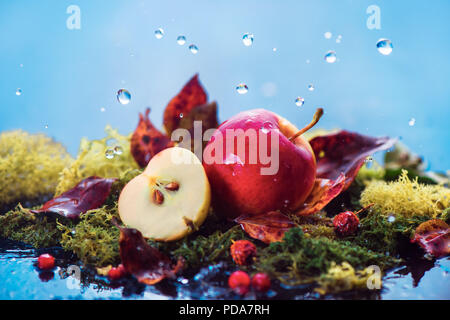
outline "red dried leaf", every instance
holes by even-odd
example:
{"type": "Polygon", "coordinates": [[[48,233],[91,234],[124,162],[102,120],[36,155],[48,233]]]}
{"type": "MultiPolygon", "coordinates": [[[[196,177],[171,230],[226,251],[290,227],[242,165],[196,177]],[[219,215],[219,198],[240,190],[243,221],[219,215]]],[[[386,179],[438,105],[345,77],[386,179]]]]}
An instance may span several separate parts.
{"type": "Polygon", "coordinates": [[[240,217],[235,220],[235,222],[239,223],[245,232],[250,236],[255,239],[257,239],[266,243],[282,241],[285,233],[287,231],[291,228],[297,226],[289,218],[277,211],[272,211],[264,215],[247,217],[240,217]]]}
{"type": "Polygon", "coordinates": [[[180,120],[178,128],[183,128],[188,130],[191,136],[191,140],[186,146],[182,141],[179,146],[189,149],[196,154],[202,154],[203,149],[209,141],[203,141],[203,137],[205,132],[209,129],[214,129],[218,127],[217,112],[217,106],[216,102],[213,102],[198,106],[194,108],[186,115],[180,120]],[[201,121],[201,135],[197,136],[195,134],[195,128],[196,124],[193,123],[196,121],[201,121]]]}
{"type": "Polygon", "coordinates": [[[316,178],[315,183],[311,192],[300,209],[295,214],[304,216],[313,214],[319,211],[323,208],[333,199],[343,191],[346,181],[345,176],[342,172],[336,180],[332,180],[326,179],[316,178]]]}
{"type": "Polygon", "coordinates": [[[138,125],[133,134],[131,140],[131,152],[135,160],[140,167],[145,167],[153,156],[165,149],[174,145],[173,141],[170,141],[169,137],[162,133],[154,127],[149,118],[150,108],[146,108],[145,117],[142,113],[138,114],[140,119],[138,125]]]}
{"type": "Polygon", "coordinates": [[[345,185],[342,191],[346,190],[350,186],[367,157],[378,151],[389,149],[393,146],[397,139],[392,139],[388,137],[381,137],[379,138],[361,135],[356,133],[343,130],[336,133],[316,137],[309,141],[316,157],[317,163],[317,178],[321,178],[333,180],[337,180],[339,176],[343,173],[345,174],[345,185]]]}
{"type": "Polygon", "coordinates": [[[89,210],[95,209],[101,207],[104,203],[109,195],[111,190],[112,184],[117,179],[113,178],[108,179],[92,176],[83,180],[73,188],[57,197],[47,202],[39,210],[30,210],[34,213],[54,213],[70,219],[75,219],[79,218],[80,214],[84,213],[89,210]]]}
{"type": "Polygon", "coordinates": [[[179,128],[180,119],[186,115],[188,115],[192,109],[200,105],[206,104],[207,100],[207,95],[199,82],[197,73],[183,88],[169,103],[165,109],[163,119],[163,123],[168,134],[170,136],[175,129],[179,128]]]}
{"type": "Polygon", "coordinates": [[[145,240],[140,231],[130,228],[123,228],[118,226],[120,230],[119,246],[122,263],[126,271],[136,277],[139,282],[149,285],[155,284],[168,277],[174,277],[177,272],[183,267],[183,260],[180,258],[177,263],[173,266],[171,259],[155,248],[151,247],[145,240]]]}
{"type": "Polygon", "coordinates": [[[441,257],[446,256],[450,254],[450,227],[443,221],[439,219],[432,219],[421,224],[416,228],[415,235],[414,239],[411,241],[417,243],[428,253],[436,257],[441,257]]]}

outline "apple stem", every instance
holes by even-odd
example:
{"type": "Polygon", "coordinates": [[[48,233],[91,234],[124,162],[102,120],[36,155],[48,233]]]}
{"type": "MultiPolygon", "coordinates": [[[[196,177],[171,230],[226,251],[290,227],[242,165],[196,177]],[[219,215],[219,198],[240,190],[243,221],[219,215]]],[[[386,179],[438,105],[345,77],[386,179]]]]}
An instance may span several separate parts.
{"type": "Polygon", "coordinates": [[[319,121],[323,114],[323,108],[318,108],[315,113],[312,120],[307,126],[300,130],[295,134],[288,139],[292,142],[293,141],[299,136],[310,129],[319,121]]]}
{"type": "Polygon", "coordinates": [[[367,206],[361,209],[354,214],[357,215],[362,212],[368,209],[374,205],[376,203],[372,203],[367,206]]]}

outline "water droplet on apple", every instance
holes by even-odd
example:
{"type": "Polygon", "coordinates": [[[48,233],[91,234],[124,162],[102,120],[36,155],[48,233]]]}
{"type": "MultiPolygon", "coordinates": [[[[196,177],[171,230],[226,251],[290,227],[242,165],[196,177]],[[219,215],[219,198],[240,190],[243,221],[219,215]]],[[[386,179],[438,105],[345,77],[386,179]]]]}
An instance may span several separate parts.
{"type": "Polygon", "coordinates": [[[183,113],[180,113],[179,116],[179,118],[183,118],[184,117],[183,113]]]}
{"type": "Polygon", "coordinates": [[[299,107],[303,106],[304,102],[304,98],[303,98],[299,96],[299,97],[296,98],[295,103],[295,104],[299,107]]]}
{"type": "Polygon", "coordinates": [[[327,63],[332,63],[336,62],[337,58],[336,56],[336,52],[334,51],[328,51],[325,55],[325,57],[324,58],[327,63]]]}
{"type": "Polygon", "coordinates": [[[251,46],[253,42],[254,38],[254,35],[250,33],[245,33],[243,36],[242,40],[244,45],[247,46],[251,46]]]}
{"type": "Polygon", "coordinates": [[[154,33],[156,38],[159,39],[163,38],[164,34],[164,30],[162,28],[158,28],[154,33]]]}
{"type": "Polygon", "coordinates": [[[242,83],[241,83],[237,85],[236,90],[239,94],[246,94],[248,91],[248,86],[246,84],[242,83]]]}
{"type": "Polygon", "coordinates": [[[390,55],[393,50],[393,46],[391,41],[387,39],[379,39],[377,43],[377,50],[383,55],[390,55]]]}

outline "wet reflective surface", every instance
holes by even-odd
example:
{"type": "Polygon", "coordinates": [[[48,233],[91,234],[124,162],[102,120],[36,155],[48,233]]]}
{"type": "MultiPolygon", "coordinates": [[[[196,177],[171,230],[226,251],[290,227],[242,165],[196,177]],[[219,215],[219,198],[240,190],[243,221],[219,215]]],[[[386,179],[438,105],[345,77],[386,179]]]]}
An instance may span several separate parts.
{"type": "MultiPolygon", "coordinates": [[[[106,299],[238,299],[239,297],[229,291],[226,284],[228,275],[235,270],[233,266],[222,264],[207,267],[192,275],[162,282],[154,286],[145,286],[130,277],[113,282],[109,281],[107,277],[99,276],[91,269],[78,265],[76,258],[58,248],[42,250],[36,250],[24,244],[0,238],[0,299],[106,299]],[[51,271],[42,272],[36,268],[37,257],[44,252],[51,253],[56,259],[56,267],[51,271]]],[[[271,290],[265,294],[257,294],[250,292],[245,299],[384,299],[450,299],[450,257],[437,260],[430,260],[416,257],[407,260],[404,265],[388,272],[383,279],[383,289],[379,290],[360,292],[352,292],[322,297],[312,291],[313,286],[306,285],[294,287],[286,287],[274,281],[271,290]]]]}

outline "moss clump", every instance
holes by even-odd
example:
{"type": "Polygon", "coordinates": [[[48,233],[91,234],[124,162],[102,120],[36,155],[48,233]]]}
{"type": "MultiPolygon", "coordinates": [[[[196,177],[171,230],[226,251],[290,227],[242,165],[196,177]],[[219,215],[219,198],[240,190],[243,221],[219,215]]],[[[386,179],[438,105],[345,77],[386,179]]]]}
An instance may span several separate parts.
{"type": "MultiPolygon", "coordinates": [[[[333,261],[327,273],[319,276],[318,283],[320,287],[315,289],[315,291],[323,295],[329,293],[335,293],[353,290],[368,290],[368,282],[370,282],[371,278],[376,277],[374,268],[369,267],[362,270],[356,271],[349,263],[345,262],[337,266],[333,261]]],[[[376,280],[381,287],[381,273],[376,280]]]]}
{"type": "Polygon", "coordinates": [[[111,222],[113,218],[119,219],[117,207],[110,208],[102,207],[102,208],[91,210],[82,215],[79,222],[74,226],[62,224],[58,224],[58,228],[62,232],[60,244],[63,249],[74,252],[83,263],[101,267],[111,264],[115,264],[120,261],[119,252],[119,230],[111,222]]]}
{"type": "Polygon", "coordinates": [[[25,209],[19,204],[15,209],[8,212],[4,215],[0,217],[0,236],[32,245],[33,247],[40,248],[58,246],[61,239],[61,232],[57,227],[57,223],[55,219],[42,215],[37,215],[32,213],[27,209],[25,209]]]}
{"type": "Polygon", "coordinates": [[[54,193],[57,183],[60,171],[65,167],[69,165],[73,160],[62,145],[54,141],[49,137],[43,134],[37,134],[33,135],[21,130],[5,132],[0,134],[0,207],[23,200],[34,199],[54,193]]]}
{"type": "Polygon", "coordinates": [[[430,218],[434,218],[445,209],[450,206],[450,189],[444,187],[439,185],[428,185],[420,184],[417,179],[411,180],[408,178],[407,171],[403,169],[402,174],[396,182],[391,182],[371,181],[361,195],[361,204],[365,206],[375,202],[375,209],[379,209],[382,215],[390,215],[394,214],[398,216],[411,217],[417,215],[422,215],[430,218]]]}
{"type": "Polygon", "coordinates": [[[60,176],[58,184],[56,188],[56,194],[58,195],[68,190],[74,186],[80,181],[90,176],[99,176],[105,178],[117,178],[130,169],[138,169],[138,166],[130,152],[130,136],[119,135],[118,131],[113,129],[109,125],[105,129],[107,136],[100,140],[88,140],[84,138],[81,140],[79,152],[76,160],[69,166],[63,169],[60,176]],[[104,152],[109,148],[113,149],[115,147],[120,147],[123,153],[115,155],[113,159],[107,159],[104,152]]]}
{"type": "Polygon", "coordinates": [[[371,252],[366,249],[356,245],[347,241],[340,241],[323,238],[306,238],[300,228],[292,228],[286,233],[282,242],[278,242],[272,243],[267,247],[259,251],[258,260],[254,267],[258,270],[266,272],[277,278],[282,282],[290,285],[314,281],[322,274],[327,272],[332,265],[333,262],[339,264],[345,262],[349,263],[357,269],[361,269],[370,265],[377,265],[382,269],[388,268],[398,263],[398,260],[375,252],[371,252]]]}

